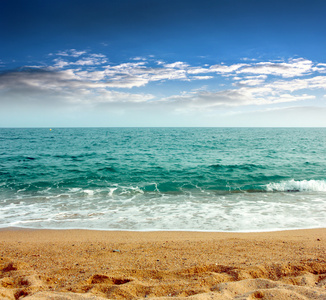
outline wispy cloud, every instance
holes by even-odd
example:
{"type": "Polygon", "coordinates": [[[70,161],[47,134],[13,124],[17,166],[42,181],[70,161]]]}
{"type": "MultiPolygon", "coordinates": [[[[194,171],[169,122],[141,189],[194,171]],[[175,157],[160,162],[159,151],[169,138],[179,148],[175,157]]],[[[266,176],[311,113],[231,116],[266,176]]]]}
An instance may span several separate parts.
{"type": "Polygon", "coordinates": [[[249,65],[240,69],[235,72],[238,74],[244,74],[242,73],[249,74],[269,75],[280,76],[286,78],[306,75],[311,73],[313,64],[312,61],[300,58],[296,59],[292,59],[288,62],[275,63],[273,62],[261,62],[249,65]]]}
{"type": "Polygon", "coordinates": [[[209,67],[203,68],[205,67],[192,67],[187,69],[187,73],[190,74],[199,74],[212,73],[223,74],[232,73],[237,70],[245,66],[247,66],[247,64],[242,64],[224,65],[220,64],[222,65],[213,65],[209,67]]]}
{"type": "Polygon", "coordinates": [[[232,79],[236,80],[240,80],[239,82],[234,84],[234,85],[245,86],[255,86],[262,85],[265,81],[267,79],[267,75],[258,75],[256,76],[247,76],[243,78],[239,77],[235,77],[232,79]]]}
{"type": "Polygon", "coordinates": [[[61,57],[55,58],[53,67],[60,69],[67,68],[65,67],[72,66],[95,66],[104,64],[108,61],[107,60],[106,56],[102,54],[95,54],[85,55],[87,56],[82,55],[87,52],[85,51],[80,51],[78,56],[76,55],[70,55],[70,59],[70,60],[64,59],[61,57]],[[71,57],[75,58],[79,58],[77,59],[72,61],[71,57]],[[84,56],[81,59],[80,56],[84,56]]]}
{"type": "Polygon", "coordinates": [[[140,61],[145,61],[148,59],[145,57],[138,56],[136,57],[131,58],[131,60],[140,61]]]}
{"type": "Polygon", "coordinates": [[[184,62],[179,61],[172,63],[168,64],[164,64],[165,67],[169,69],[176,69],[174,68],[181,69],[187,69],[189,66],[190,65],[184,62]]]}
{"type": "Polygon", "coordinates": [[[78,51],[75,49],[68,49],[70,50],[60,51],[55,54],[59,56],[74,57],[78,57],[88,52],[84,50],[82,51],[78,51]]]}
{"type": "Polygon", "coordinates": [[[182,95],[171,96],[160,100],[159,102],[171,106],[181,107],[185,109],[195,110],[199,109],[209,109],[221,107],[225,108],[229,107],[233,107],[253,105],[257,106],[283,103],[288,102],[292,102],[315,99],[314,95],[303,94],[299,95],[293,95],[285,93],[274,95],[262,89],[240,88],[242,89],[217,91],[216,92],[210,91],[199,91],[180,94],[182,95]]]}
{"type": "Polygon", "coordinates": [[[276,81],[266,85],[266,88],[274,90],[283,91],[287,91],[292,92],[304,89],[326,89],[326,76],[314,76],[316,77],[301,79],[286,80],[276,81]]]}

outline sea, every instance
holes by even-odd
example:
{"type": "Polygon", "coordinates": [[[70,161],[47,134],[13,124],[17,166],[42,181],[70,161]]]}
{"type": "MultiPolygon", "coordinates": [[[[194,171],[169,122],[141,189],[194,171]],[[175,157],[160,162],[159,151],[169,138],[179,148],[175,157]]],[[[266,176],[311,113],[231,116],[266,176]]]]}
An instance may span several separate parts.
{"type": "Polygon", "coordinates": [[[148,231],[189,231],[248,232],[326,227],[326,128],[23,128],[0,128],[0,228],[11,227],[45,229],[82,229],[148,231]]]}

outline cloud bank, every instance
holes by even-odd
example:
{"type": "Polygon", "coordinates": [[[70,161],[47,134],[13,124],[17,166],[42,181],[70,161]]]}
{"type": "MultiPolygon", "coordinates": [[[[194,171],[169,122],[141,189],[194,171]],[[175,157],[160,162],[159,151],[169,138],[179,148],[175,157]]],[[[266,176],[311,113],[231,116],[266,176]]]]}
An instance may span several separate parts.
{"type": "Polygon", "coordinates": [[[242,60],[246,63],[204,65],[194,66],[182,61],[166,62],[151,55],[146,57],[139,56],[118,64],[111,63],[108,57],[101,53],[94,53],[84,50],[69,49],[49,55],[51,62],[47,66],[42,65],[30,67],[26,66],[15,70],[6,70],[0,74],[0,100],[3,107],[13,105],[40,106],[117,107],[163,107],[170,110],[180,111],[203,110],[211,110],[250,106],[277,105],[281,103],[290,103],[315,100],[320,93],[325,94],[326,86],[326,64],[321,62],[313,62],[307,59],[301,58],[290,59],[286,61],[256,61],[242,60]],[[172,95],[169,91],[170,85],[177,82],[182,83],[182,90],[172,95]],[[158,87],[166,86],[166,93],[156,93],[154,89],[158,87]],[[206,84],[200,89],[193,89],[191,83],[206,84]]]}

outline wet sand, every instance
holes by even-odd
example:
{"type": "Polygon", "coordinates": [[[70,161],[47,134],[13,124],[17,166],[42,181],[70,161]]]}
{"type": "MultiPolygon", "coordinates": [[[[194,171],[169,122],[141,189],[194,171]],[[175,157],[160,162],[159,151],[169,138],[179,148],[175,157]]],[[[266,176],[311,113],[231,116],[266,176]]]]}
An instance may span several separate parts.
{"type": "Polygon", "coordinates": [[[0,299],[120,299],[153,298],[166,299],[175,297],[195,299],[326,299],[326,229],[299,230],[261,233],[222,233],[200,232],[132,232],[69,230],[46,230],[2,229],[0,233],[0,299]]]}

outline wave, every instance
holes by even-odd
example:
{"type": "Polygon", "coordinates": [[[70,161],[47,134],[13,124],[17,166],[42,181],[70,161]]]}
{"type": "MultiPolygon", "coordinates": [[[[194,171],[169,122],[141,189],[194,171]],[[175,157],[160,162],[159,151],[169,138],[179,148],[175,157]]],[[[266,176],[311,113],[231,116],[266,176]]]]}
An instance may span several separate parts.
{"type": "Polygon", "coordinates": [[[251,171],[259,169],[266,169],[266,167],[261,165],[254,164],[250,164],[231,164],[229,165],[215,164],[208,166],[211,168],[223,171],[231,171],[238,170],[251,171]]]}
{"type": "Polygon", "coordinates": [[[104,167],[99,169],[98,170],[98,171],[109,172],[116,172],[116,169],[112,167],[104,167]]]}
{"type": "Polygon", "coordinates": [[[326,192],[326,181],[324,180],[307,180],[297,181],[292,179],[292,180],[280,182],[278,183],[270,183],[266,185],[266,191],[273,192],[273,191],[286,192],[296,192],[311,191],[322,192],[326,192]]]}

